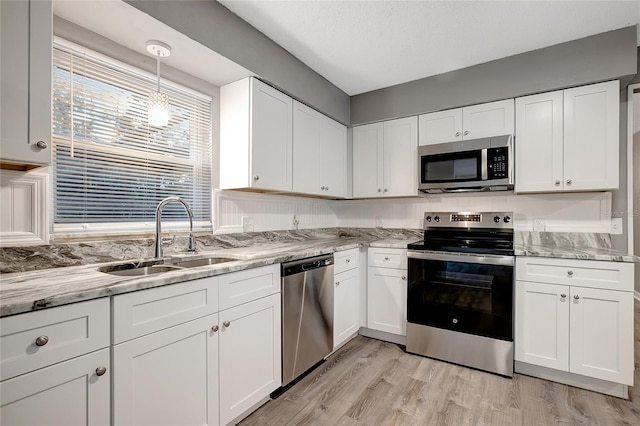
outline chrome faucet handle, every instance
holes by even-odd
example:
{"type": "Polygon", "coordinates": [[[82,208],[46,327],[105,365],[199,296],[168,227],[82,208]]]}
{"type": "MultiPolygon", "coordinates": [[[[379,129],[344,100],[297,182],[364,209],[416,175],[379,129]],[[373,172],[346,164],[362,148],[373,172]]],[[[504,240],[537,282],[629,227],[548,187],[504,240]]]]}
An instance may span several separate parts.
{"type": "Polygon", "coordinates": [[[189,236],[189,242],[188,251],[191,252],[195,252],[197,249],[195,238],[192,233],[189,236]]]}

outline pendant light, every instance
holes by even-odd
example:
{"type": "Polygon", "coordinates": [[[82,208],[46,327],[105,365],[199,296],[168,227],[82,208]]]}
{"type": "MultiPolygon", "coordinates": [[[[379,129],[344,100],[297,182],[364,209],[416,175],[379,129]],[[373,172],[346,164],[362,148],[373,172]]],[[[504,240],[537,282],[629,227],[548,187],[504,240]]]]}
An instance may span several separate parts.
{"type": "Polygon", "coordinates": [[[148,122],[150,125],[159,127],[168,125],[169,113],[169,95],[160,91],[160,58],[169,56],[171,52],[170,46],[165,43],[155,40],[151,40],[146,43],[146,48],[148,52],[156,56],[157,62],[157,92],[151,92],[148,97],[148,122]]]}

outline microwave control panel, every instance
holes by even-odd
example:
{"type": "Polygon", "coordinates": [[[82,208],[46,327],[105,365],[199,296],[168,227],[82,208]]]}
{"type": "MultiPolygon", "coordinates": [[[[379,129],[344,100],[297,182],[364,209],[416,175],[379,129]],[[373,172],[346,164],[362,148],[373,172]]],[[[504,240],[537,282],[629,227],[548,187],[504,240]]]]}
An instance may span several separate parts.
{"type": "Polygon", "coordinates": [[[509,167],[508,160],[508,147],[501,147],[499,148],[489,148],[487,151],[488,175],[489,180],[508,178],[508,171],[509,167]]]}

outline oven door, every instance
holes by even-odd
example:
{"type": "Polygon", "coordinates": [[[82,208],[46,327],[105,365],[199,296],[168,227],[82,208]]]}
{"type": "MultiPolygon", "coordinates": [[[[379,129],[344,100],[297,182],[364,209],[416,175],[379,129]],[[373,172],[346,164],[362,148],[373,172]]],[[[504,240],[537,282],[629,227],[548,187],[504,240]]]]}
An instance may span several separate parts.
{"type": "Polygon", "coordinates": [[[408,322],[503,340],[513,341],[513,270],[514,256],[477,255],[437,252],[408,252],[408,287],[407,318],[408,322]]]}

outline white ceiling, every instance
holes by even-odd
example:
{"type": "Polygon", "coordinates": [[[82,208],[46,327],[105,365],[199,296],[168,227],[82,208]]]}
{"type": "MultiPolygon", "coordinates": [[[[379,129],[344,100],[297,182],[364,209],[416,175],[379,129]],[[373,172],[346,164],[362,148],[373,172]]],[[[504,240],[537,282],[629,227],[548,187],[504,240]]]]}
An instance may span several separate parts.
{"type": "Polygon", "coordinates": [[[134,51],[151,56],[146,50],[146,41],[151,40],[159,40],[169,44],[173,50],[168,58],[163,58],[161,62],[218,86],[221,86],[248,76],[256,75],[250,71],[139,10],[120,0],[53,0],[53,11],[55,15],[88,29],[134,51]]]}
{"type": "Polygon", "coordinates": [[[635,24],[640,23],[640,0],[612,1],[364,1],[357,0],[309,1],[243,1],[221,0],[222,4],[287,50],[349,95],[357,94],[445,72],[635,24]]]}

